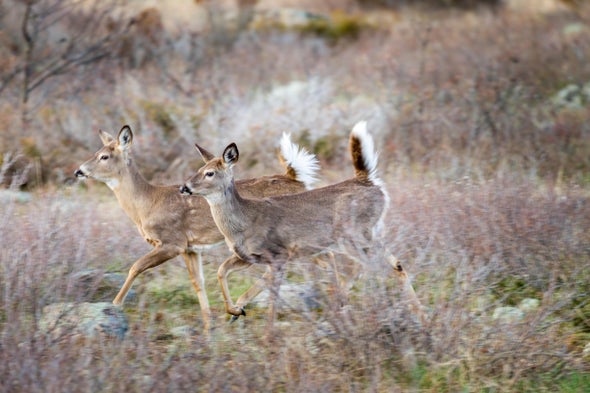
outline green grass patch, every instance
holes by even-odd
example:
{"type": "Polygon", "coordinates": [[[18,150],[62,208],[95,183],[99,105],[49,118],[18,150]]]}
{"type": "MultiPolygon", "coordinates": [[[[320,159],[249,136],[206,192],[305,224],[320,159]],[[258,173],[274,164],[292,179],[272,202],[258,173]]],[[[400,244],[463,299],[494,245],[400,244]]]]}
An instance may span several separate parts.
{"type": "Polygon", "coordinates": [[[562,393],[590,393],[590,374],[588,373],[576,372],[571,374],[564,377],[560,378],[557,384],[557,392],[562,393]]]}
{"type": "Polygon", "coordinates": [[[297,29],[303,33],[310,33],[327,39],[333,42],[343,39],[353,39],[357,38],[362,30],[370,27],[367,23],[364,18],[358,15],[352,15],[339,12],[334,12],[330,18],[318,18],[310,20],[308,23],[297,29]]]}
{"type": "Polygon", "coordinates": [[[534,298],[538,299],[542,297],[538,290],[529,284],[524,278],[510,275],[500,280],[496,286],[492,288],[492,294],[497,298],[502,300],[503,304],[510,306],[517,306],[524,298],[534,298]]]}

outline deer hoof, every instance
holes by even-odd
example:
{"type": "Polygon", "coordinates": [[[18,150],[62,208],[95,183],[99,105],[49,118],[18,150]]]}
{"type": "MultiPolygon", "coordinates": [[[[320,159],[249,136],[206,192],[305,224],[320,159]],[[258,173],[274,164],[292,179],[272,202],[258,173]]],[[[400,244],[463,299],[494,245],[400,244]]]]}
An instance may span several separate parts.
{"type": "Polygon", "coordinates": [[[244,316],[245,318],[246,314],[245,309],[241,307],[239,307],[237,312],[236,313],[232,313],[232,316],[230,320],[230,323],[232,323],[239,319],[240,316],[244,316]]]}
{"type": "Polygon", "coordinates": [[[234,307],[233,309],[229,310],[228,309],[228,313],[235,317],[244,316],[246,316],[246,313],[244,308],[242,307],[234,307]]]}

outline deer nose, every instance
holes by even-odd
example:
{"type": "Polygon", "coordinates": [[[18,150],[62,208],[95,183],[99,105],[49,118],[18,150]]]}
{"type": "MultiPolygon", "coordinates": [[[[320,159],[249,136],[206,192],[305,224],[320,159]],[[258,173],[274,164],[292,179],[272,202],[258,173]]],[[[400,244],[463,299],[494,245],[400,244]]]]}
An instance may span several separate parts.
{"type": "Polygon", "coordinates": [[[77,177],[85,177],[85,176],[84,172],[80,169],[77,169],[74,174],[77,177]]]}
{"type": "Polygon", "coordinates": [[[183,194],[188,195],[192,195],[192,192],[187,185],[182,185],[180,188],[180,193],[183,194]]]}

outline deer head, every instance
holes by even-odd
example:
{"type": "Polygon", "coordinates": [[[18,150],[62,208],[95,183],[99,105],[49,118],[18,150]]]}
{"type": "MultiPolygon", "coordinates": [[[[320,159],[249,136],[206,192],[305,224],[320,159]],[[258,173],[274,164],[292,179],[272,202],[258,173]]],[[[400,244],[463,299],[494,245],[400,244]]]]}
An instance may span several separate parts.
{"type": "Polygon", "coordinates": [[[202,158],[206,164],[198,170],[196,174],[187,181],[180,189],[181,193],[187,195],[200,195],[211,201],[219,200],[227,189],[233,186],[233,179],[232,168],[239,159],[239,152],[235,143],[230,143],[225,149],[221,157],[217,158],[197,144],[195,145],[202,158]]]}
{"type": "Polygon", "coordinates": [[[120,182],[121,175],[123,174],[129,164],[129,153],[133,138],[133,134],[129,126],[125,124],[119,132],[117,139],[113,138],[109,133],[100,130],[99,134],[104,146],[95,153],[94,157],[82,164],[75,172],[75,176],[79,178],[92,178],[104,182],[112,189],[117,188],[120,182]]]}

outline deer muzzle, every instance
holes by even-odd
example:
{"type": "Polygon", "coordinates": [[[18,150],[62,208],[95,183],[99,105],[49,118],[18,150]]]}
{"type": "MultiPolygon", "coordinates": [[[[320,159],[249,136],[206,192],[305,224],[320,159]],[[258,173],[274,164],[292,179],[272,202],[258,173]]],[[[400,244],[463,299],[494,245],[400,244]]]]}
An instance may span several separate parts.
{"type": "Polygon", "coordinates": [[[180,193],[184,195],[192,195],[193,193],[191,189],[185,184],[180,187],[180,193]]]}
{"type": "Polygon", "coordinates": [[[87,176],[81,169],[77,169],[74,174],[76,176],[74,177],[81,178],[86,178],[87,176]]]}

